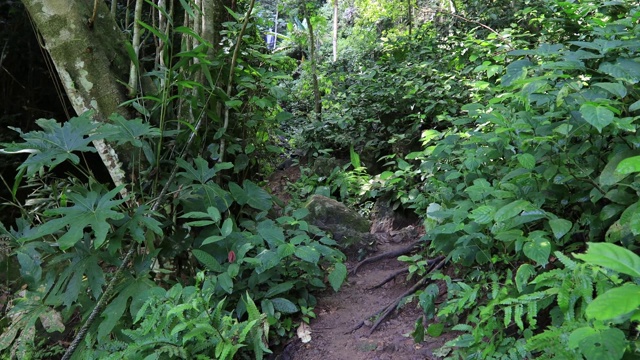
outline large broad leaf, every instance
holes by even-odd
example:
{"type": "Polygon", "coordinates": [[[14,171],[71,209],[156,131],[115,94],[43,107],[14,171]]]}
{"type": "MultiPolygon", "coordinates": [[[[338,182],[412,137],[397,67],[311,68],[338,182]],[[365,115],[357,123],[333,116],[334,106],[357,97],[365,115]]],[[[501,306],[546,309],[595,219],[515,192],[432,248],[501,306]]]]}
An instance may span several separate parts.
{"type": "Polygon", "coordinates": [[[269,244],[270,248],[273,249],[277,248],[280,244],[284,243],[285,238],[284,234],[283,229],[272,220],[267,220],[260,222],[257,226],[257,231],[259,235],[263,238],[265,242],[269,244]]]}
{"type": "Polygon", "coordinates": [[[614,172],[618,174],[626,175],[631,173],[640,172],[640,156],[634,156],[626,158],[618,163],[614,172]]]}
{"type": "Polygon", "coordinates": [[[607,62],[600,64],[599,71],[607,74],[617,79],[617,80],[621,80],[631,84],[635,84],[640,82],[640,63],[637,62],[630,59],[620,58],[615,63],[611,63],[607,62]]]}
{"type": "Polygon", "coordinates": [[[529,170],[533,169],[535,167],[536,161],[535,157],[531,154],[527,153],[523,153],[518,155],[517,159],[521,166],[529,170]]]}
{"type": "Polygon", "coordinates": [[[587,360],[621,360],[625,350],[626,344],[625,334],[620,329],[614,328],[597,329],[589,327],[583,327],[573,331],[569,337],[568,346],[573,349],[579,348],[581,352],[587,360]]]}
{"type": "Polygon", "coordinates": [[[617,245],[608,243],[589,243],[589,248],[585,254],[574,254],[574,256],[590,264],[602,266],[640,279],[640,257],[629,250],[617,245]]]}
{"type": "MultiPolygon", "coordinates": [[[[624,171],[620,171],[620,165],[622,161],[626,160],[632,156],[637,154],[637,151],[624,151],[615,154],[607,164],[604,168],[602,172],[599,177],[599,181],[600,185],[605,186],[610,186],[616,184],[625,178],[629,174],[628,170],[628,162],[621,166],[624,171]]],[[[638,157],[638,165],[640,168],[640,157],[638,157]]]]}
{"type": "Polygon", "coordinates": [[[255,257],[260,261],[260,265],[254,270],[259,274],[260,274],[280,264],[282,258],[276,251],[272,250],[265,250],[255,257]]]}
{"type": "Polygon", "coordinates": [[[622,286],[615,288],[609,290],[595,299],[587,306],[586,313],[587,317],[598,320],[609,321],[632,312],[640,310],[640,286],[635,284],[627,283],[622,286]]]}
{"type": "Polygon", "coordinates": [[[81,159],[73,152],[96,152],[95,148],[88,145],[91,141],[101,137],[97,135],[88,135],[95,131],[96,125],[89,119],[90,114],[83,114],[82,116],[73,118],[62,125],[51,119],[42,119],[36,120],[36,124],[41,127],[43,131],[32,131],[25,134],[20,129],[11,128],[19,132],[25,143],[11,144],[0,152],[5,153],[29,153],[29,157],[17,168],[21,169],[25,168],[29,177],[45,167],[52,168],[66,160],[69,160],[78,165],[81,159]]]}
{"type": "Polygon", "coordinates": [[[270,300],[273,304],[274,309],[283,313],[288,314],[297,312],[298,310],[297,306],[289,300],[288,300],[284,298],[275,298],[270,300]]]}
{"type": "Polygon", "coordinates": [[[345,265],[341,263],[336,263],[334,268],[328,276],[329,282],[332,286],[333,290],[337,292],[342,284],[346,278],[347,273],[347,269],[345,265]]]}
{"type": "Polygon", "coordinates": [[[571,230],[572,226],[572,222],[564,219],[552,219],[554,220],[549,220],[549,224],[556,239],[559,239],[571,230]]]}
{"type": "Polygon", "coordinates": [[[614,113],[606,107],[598,104],[589,102],[584,104],[580,107],[580,112],[582,116],[587,122],[593,126],[600,132],[602,132],[602,129],[613,122],[614,118],[614,113]]]}
{"type": "Polygon", "coordinates": [[[604,89],[611,93],[619,98],[624,98],[627,94],[627,90],[625,86],[619,83],[596,83],[592,86],[596,86],[604,89]]]}
{"type": "Polygon", "coordinates": [[[195,167],[185,160],[181,158],[177,158],[176,162],[184,171],[178,173],[177,175],[185,178],[188,180],[194,181],[203,184],[212,179],[216,175],[217,171],[215,168],[209,168],[208,161],[202,158],[203,157],[199,157],[194,160],[195,167]]]}
{"type": "Polygon", "coordinates": [[[531,203],[525,200],[516,200],[499,209],[495,214],[494,219],[496,222],[500,222],[505,221],[514,217],[518,215],[523,211],[531,206],[531,203]]]}
{"type": "Polygon", "coordinates": [[[85,195],[72,192],[68,194],[68,198],[74,205],[70,207],[61,208],[49,210],[44,213],[47,215],[63,215],[63,217],[51,220],[39,227],[38,233],[38,237],[49,235],[65,227],[68,227],[67,231],[58,239],[58,244],[62,250],[68,249],[75,245],[84,235],[84,228],[92,229],[94,233],[94,247],[97,248],[103,244],[110,229],[109,219],[119,220],[125,216],[121,213],[113,209],[124,202],[126,200],[112,200],[124,186],[120,186],[103,195],[90,191],[85,195]]]}
{"type": "Polygon", "coordinates": [[[192,249],[192,253],[196,259],[206,266],[208,270],[218,273],[224,272],[224,269],[215,257],[206,252],[202,250],[196,249],[192,249]]]}
{"type": "Polygon", "coordinates": [[[549,257],[551,250],[551,244],[549,240],[544,237],[545,233],[541,231],[533,231],[529,236],[528,240],[523,247],[523,251],[526,256],[531,259],[535,261],[538,265],[545,266],[548,262],[549,257]]]}
{"type": "Polygon", "coordinates": [[[516,81],[522,79],[526,76],[527,72],[527,67],[532,65],[531,61],[527,60],[517,60],[508,65],[506,69],[506,74],[502,77],[501,81],[503,86],[507,87],[512,85],[516,81]]]}
{"type": "Polygon", "coordinates": [[[141,276],[136,278],[129,278],[124,289],[115,297],[102,313],[103,321],[99,324],[97,339],[100,341],[106,341],[108,336],[121,319],[131,299],[131,304],[129,308],[131,316],[135,316],[140,308],[148,299],[149,290],[156,288],[156,285],[145,276],[141,276]]]}
{"type": "Polygon", "coordinates": [[[272,200],[271,195],[261,188],[249,180],[245,180],[243,183],[243,188],[248,198],[247,202],[252,208],[264,211],[271,209],[272,205],[272,200]]]}
{"type": "Polygon", "coordinates": [[[109,118],[114,125],[108,126],[109,135],[104,138],[108,141],[116,142],[119,145],[129,143],[136,147],[142,147],[144,143],[139,139],[142,137],[155,137],[160,136],[160,130],[151,126],[147,123],[143,123],[142,119],[127,120],[119,114],[115,113],[109,118]]]}
{"type": "Polygon", "coordinates": [[[300,246],[296,248],[295,253],[296,256],[305,261],[315,264],[319,261],[320,257],[320,253],[315,249],[311,247],[304,245],[306,246],[300,246]]]}

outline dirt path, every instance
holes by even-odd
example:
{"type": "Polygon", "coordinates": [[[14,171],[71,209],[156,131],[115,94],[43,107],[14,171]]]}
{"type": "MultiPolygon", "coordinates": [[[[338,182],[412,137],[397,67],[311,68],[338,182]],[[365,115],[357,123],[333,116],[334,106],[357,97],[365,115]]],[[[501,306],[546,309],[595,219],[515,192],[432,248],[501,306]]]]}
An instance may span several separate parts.
{"type": "MultiPolygon", "coordinates": [[[[280,354],[271,358],[281,360],[387,360],[438,359],[431,353],[456,335],[446,333],[437,338],[428,338],[420,344],[415,344],[410,334],[413,330],[415,321],[422,315],[422,311],[415,302],[406,305],[392,314],[369,336],[372,323],[375,319],[366,319],[372,314],[384,308],[408,290],[415,283],[406,281],[406,275],[400,275],[394,280],[376,289],[368,289],[377,285],[405,265],[394,258],[390,258],[362,266],[355,275],[350,276],[337,294],[330,289],[317,295],[318,303],[314,310],[317,316],[311,323],[311,342],[303,343],[296,337],[280,354]],[[367,320],[364,326],[350,333],[348,332],[363,320],[367,320]]],[[[274,173],[268,181],[270,192],[286,202],[291,198],[286,189],[290,182],[295,182],[300,176],[300,171],[297,165],[274,173]]],[[[404,248],[421,237],[415,233],[412,235],[395,237],[400,240],[383,241],[378,244],[378,251],[375,255],[404,248]]],[[[393,230],[392,221],[379,218],[374,220],[375,227],[371,230],[377,233],[382,232],[390,235],[393,230]]],[[[346,263],[351,270],[358,262],[352,258],[346,263]]]]}
{"type": "MultiPolygon", "coordinates": [[[[444,335],[438,338],[429,338],[420,344],[415,344],[410,334],[413,330],[414,322],[422,313],[416,303],[407,304],[399,311],[393,313],[390,318],[381,324],[372,335],[368,336],[372,324],[370,319],[359,329],[351,333],[347,332],[373,313],[381,309],[409,289],[413,283],[406,281],[406,276],[400,276],[380,288],[368,290],[378,284],[397,270],[402,268],[403,264],[395,259],[387,259],[361,267],[356,275],[350,276],[339,292],[328,291],[318,295],[318,304],[314,310],[318,317],[311,322],[312,340],[304,345],[298,338],[289,345],[278,359],[285,360],[375,360],[398,359],[406,360],[419,359],[435,359],[431,352],[440,347],[451,338],[444,335]]],[[[378,253],[395,250],[408,244],[388,244],[380,244],[378,253]]],[[[357,263],[352,260],[347,264],[351,268],[357,263]]]]}

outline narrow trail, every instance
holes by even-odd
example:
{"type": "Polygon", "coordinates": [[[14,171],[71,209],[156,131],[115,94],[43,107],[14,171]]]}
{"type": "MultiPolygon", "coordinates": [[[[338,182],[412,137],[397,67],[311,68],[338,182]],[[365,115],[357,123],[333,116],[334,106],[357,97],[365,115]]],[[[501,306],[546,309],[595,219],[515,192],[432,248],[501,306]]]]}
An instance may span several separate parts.
{"type": "MultiPolygon", "coordinates": [[[[278,359],[285,360],[388,360],[394,359],[413,360],[435,359],[431,353],[453,337],[444,335],[438,338],[427,338],[422,344],[415,344],[410,334],[416,320],[422,312],[415,302],[403,306],[400,310],[395,312],[368,337],[373,320],[367,317],[386,306],[412,286],[412,281],[406,282],[406,275],[400,275],[394,280],[376,289],[370,289],[405,265],[394,258],[383,260],[361,267],[356,275],[351,275],[337,294],[330,290],[318,295],[318,303],[314,311],[318,317],[311,322],[311,341],[304,345],[298,338],[289,344],[278,359]],[[366,318],[365,325],[350,334],[349,331],[366,318]]],[[[408,246],[404,243],[399,244],[386,243],[380,244],[378,253],[391,251],[408,246]]],[[[349,268],[353,268],[357,262],[353,259],[348,262],[349,268]]]]}
{"type": "MultiPolygon", "coordinates": [[[[426,337],[425,341],[416,345],[410,335],[414,328],[414,323],[423,313],[416,301],[402,306],[400,310],[396,310],[369,335],[372,326],[376,319],[368,317],[384,308],[403,294],[415,284],[414,280],[406,281],[406,274],[399,275],[393,280],[379,287],[371,289],[381,283],[391,275],[406,267],[404,263],[398,261],[396,256],[362,265],[355,275],[349,274],[345,283],[337,293],[330,289],[316,295],[318,303],[314,310],[317,317],[310,322],[311,341],[303,343],[296,336],[279,355],[271,358],[281,360],[412,360],[438,359],[432,353],[457,335],[449,333],[436,338],[426,337]],[[365,324],[356,330],[349,332],[364,320],[365,324]]],[[[269,191],[286,203],[291,197],[287,192],[288,184],[300,178],[300,170],[297,165],[275,172],[269,180],[269,191]]],[[[420,238],[419,234],[404,236],[386,236],[387,240],[378,242],[377,252],[368,256],[373,256],[406,248],[420,238]]],[[[393,230],[391,223],[374,219],[378,225],[374,232],[383,232],[389,235],[393,230]]],[[[350,271],[358,264],[358,260],[351,256],[346,264],[350,271]]]]}

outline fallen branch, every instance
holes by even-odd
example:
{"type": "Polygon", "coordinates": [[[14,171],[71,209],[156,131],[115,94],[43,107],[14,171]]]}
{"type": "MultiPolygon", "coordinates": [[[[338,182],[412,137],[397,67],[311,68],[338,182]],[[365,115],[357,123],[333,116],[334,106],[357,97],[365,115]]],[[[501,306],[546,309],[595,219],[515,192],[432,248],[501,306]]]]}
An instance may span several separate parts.
{"type": "Polygon", "coordinates": [[[350,272],[351,275],[355,275],[355,274],[360,267],[368,263],[370,263],[384,259],[396,257],[407,254],[414,250],[417,244],[418,246],[419,241],[416,241],[406,247],[391,251],[386,252],[378,255],[367,258],[358,263],[350,272]]]}
{"type": "Polygon", "coordinates": [[[378,316],[377,319],[370,329],[368,336],[370,336],[376,329],[397,307],[404,298],[414,293],[423,286],[424,286],[428,279],[426,275],[443,267],[446,261],[445,256],[440,256],[430,261],[437,264],[430,269],[421,280],[420,280],[412,287],[396,298],[383,308],[368,316],[357,324],[347,332],[345,334],[351,333],[362,327],[367,319],[378,316]]]}
{"type": "Polygon", "coordinates": [[[367,288],[367,290],[371,290],[376,289],[381,287],[388,282],[394,279],[398,276],[408,272],[408,267],[404,267],[404,268],[398,270],[389,275],[389,276],[376,285],[375,285],[371,287],[367,288]]]}

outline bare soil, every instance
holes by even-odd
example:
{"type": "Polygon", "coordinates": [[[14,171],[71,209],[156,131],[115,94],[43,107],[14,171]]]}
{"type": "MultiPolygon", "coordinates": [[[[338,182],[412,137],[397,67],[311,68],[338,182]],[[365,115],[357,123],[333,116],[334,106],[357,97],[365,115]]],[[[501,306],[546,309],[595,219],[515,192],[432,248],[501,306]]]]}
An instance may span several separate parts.
{"type": "MultiPolygon", "coordinates": [[[[318,303],[314,311],[318,317],[311,322],[311,341],[304,345],[298,338],[289,344],[280,356],[281,360],[348,360],[435,359],[432,352],[454,337],[444,334],[437,338],[428,338],[422,343],[416,344],[410,334],[413,330],[415,321],[422,315],[422,311],[415,302],[407,304],[395,312],[369,336],[370,329],[375,319],[369,317],[386,306],[409,289],[414,283],[406,280],[406,274],[401,276],[377,289],[368,289],[379,284],[391,274],[402,268],[404,264],[394,259],[387,259],[361,267],[356,275],[350,277],[337,294],[330,290],[318,295],[318,303]],[[366,324],[352,333],[348,332],[364,320],[366,324]]],[[[391,251],[408,245],[387,243],[379,245],[379,252],[391,251]]],[[[356,261],[352,260],[347,263],[350,268],[355,267],[356,261]]]]}
{"type": "MultiPolygon", "coordinates": [[[[355,275],[350,275],[337,294],[330,289],[317,295],[318,303],[314,310],[317,317],[310,322],[311,340],[305,344],[298,338],[292,339],[282,352],[272,358],[282,360],[413,360],[436,359],[432,353],[457,335],[445,334],[437,338],[431,338],[425,335],[425,342],[416,344],[411,336],[415,322],[424,313],[415,301],[405,305],[396,310],[369,335],[372,326],[376,319],[373,315],[383,309],[403,294],[416,283],[412,280],[407,281],[406,274],[398,276],[393,280],[378,288],[370,289],[381,283],[391,275],[407,265],[394,258],[388,258],[361,266],[355,275]],[[364,325],[356,330],[351,331],[364,320],[364,325]]],[[[371,256],[405,248],[420,237],[395,235],[390,221],[376,221],[375,233],[383,233],[378,244],[376,253],[371,256]]],[[[299,168],[295,166],[276,172],[269,180],[268,185],[270,192],[286,202],[290,199],[286,189],[288,183],[296,181],[300,175],[299,168]]],[[[351,270],[356,266],[358,260],[351,256],[346,265],[351,270]]]]}

